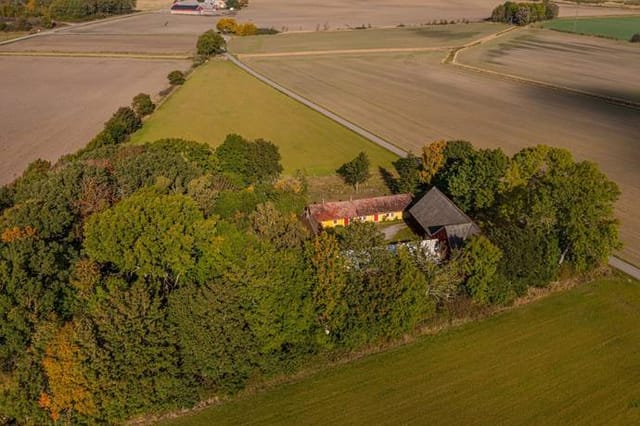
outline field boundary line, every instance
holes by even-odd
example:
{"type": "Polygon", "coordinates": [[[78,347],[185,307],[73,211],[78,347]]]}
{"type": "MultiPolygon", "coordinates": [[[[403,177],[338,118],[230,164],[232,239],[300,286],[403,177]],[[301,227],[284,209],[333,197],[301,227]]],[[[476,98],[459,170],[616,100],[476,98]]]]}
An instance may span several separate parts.
{"type": "Polygon", "coordinates": [[[640,110],[640,102],[630,100],[596,93],[588,91],[529,78],[488,69],[472,65],[461,63],[458,59],[459,53],[470,48],[476,47],[485,43],[496,39],[511,31],[525,27],[511,27],[511,28],[460,47],[452,50],[447,57],[443,59],[442,64],[450,64],[469,71],[490,75],[509,80],[554,90],[562,91],[577,95],[589,97],[601,100],[611,104],[636,110],[640,110]]]}
{"type": "Polygon", "coordinates": [[[22,51],[0,51],[0,57],[48,57],[95,58],[147,59],[158,60],[187,60],[192,59],[192,55],[173,55],[151,54],[118,53],[81,52],[54,52],[22,51]]]}
{"type": "Polygon", "coordinates": [[[379,53],[402,53],[440,51],[449,51],[456,47],[448,46],[443,46],[441,47],[424,47],[402,48],[381,48],[359,49],[347,49],[329,50],[307,51],[278,52],[270,53],[259,53],[237,54],[238,59],[251,58],[259,58],[299,56],[315,56],[341,54],[356,54],[379,53]]]}
{"type": "Polygon", "coordinates": [[[379,146],[401,157],[406,157],[408,153],[390,142],[355,124],[304,97],[272,80],[264,75],[256,71],[229,53],[225,53],[225,57],[234,64],[260,81],[266,84],[281,93],[319,113],[379,146]]]}

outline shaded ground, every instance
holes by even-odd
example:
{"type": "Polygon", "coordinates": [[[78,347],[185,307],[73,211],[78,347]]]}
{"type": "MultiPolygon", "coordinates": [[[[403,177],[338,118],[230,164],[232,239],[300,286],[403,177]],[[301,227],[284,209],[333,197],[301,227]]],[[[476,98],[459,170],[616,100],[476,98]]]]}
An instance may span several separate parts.
{"type": "MultiPolygon", "coordinates": [[[[273,27],[278,30],[299,31],[313,31],[325,29],[342,29],[364,25],[380,26],[419,25],[442,19],[448,20],[465,19],[479,21],[489,17],[493,8],[503,2],[498,0],[357,0],[348,2],[340,0],[326,0],[322,2],[307,0],[251,0],[248,8],[241,10],[238,14],[239,20],[250,20],[263,27],[273,27]]],[[[579,16],[595,15],[626,14],[634,12],[626,9],[579,6],[579,16]]],[[[575,16],[575,5],[561,5],[560,12],[561,16],[575,16]]]]}
{"type": "Polygon", "coordinates": [[[638,424],[640,420],[640,367],[636,359],[640,348],[640,282],[623,279],[601,281],[550,296],[538,302],[434,336],[424,337],[414,343],[332,368],[326,368],[298,382],[286,384],[181,418],[166,422],[171,425],[266,424],[410,424],[465,425],[638,424]]]}
{"type": "Polygon", "coordinates": [[[5,57],[0,57],[0,75],[2,79],[0,86],[0,163],[0,184],[7,183],[20,174],[29,163],[38,158],[52,160],[82,147],[102,129],[103,124],[118,107],[130,104],[132,97],[141,92],[155,94],[167,85],[165,76],[172,70],[178,68],[186,69],[191,62],[183,61],[83,58],[5,57]]]}
{"type": "Polygon", "coordinates": [[[537,29],[524,29],[509,34],[481,46],[463,51],[457,56],[458,62],[492,70],[538,80],[608,96],[612,96],[640,102],[640,81],[637,77],[637,72],[640,68],[640,45],[592,37],[587,37],[537,29]]]}
{"type": "Polygon", "coordinates": [[[143,128],[132,137],[133,142],[153,141],[161,138],[174,137],[205,142],[215,146],[221,143],[229,133],[238,133],[251,139],[262,138],[272,141],[279,146],[285,173],[292,173],[302,168],[312,175],[333,174],[339,166],[355,157],[361,151],[365,151],[369,156],[373,167],[383,166],[387,168],[396,156],[331,120],[267,86],[229,62],[216,60],[197,69],[185,85],[157,110],[146,122],[143,128]]]}
{"type": "Polygon", "coordinates": [[[604,171],[621,186],[623,195],[617,209],[622,222],[622,238],[626,245],[623,256],[634,262],[640,263],[640,217],[637,213],[637,201],[640,197],[640,151],[637,144],[640,131],[640,112],[608,104],[601,101],[470,72],[441,64],[442,54],[416,54],[401,54],[300,58],[259,58],[247,60],[250,65],[289,88],[401,147],[416,152],[425,144],[438,139],[466,139],[481,147],[501,147],[510,154],[524,147],[541,143],[568,148],[578,159],[588,159],[598,162],[604,171]]]}

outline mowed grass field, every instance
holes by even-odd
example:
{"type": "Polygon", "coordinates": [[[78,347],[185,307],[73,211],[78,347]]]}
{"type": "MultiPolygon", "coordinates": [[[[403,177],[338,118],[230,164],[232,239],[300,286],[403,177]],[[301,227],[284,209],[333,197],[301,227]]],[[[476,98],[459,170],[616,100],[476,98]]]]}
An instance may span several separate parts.
{"type": "Polygon", "coordinates": [[[181,138],[209,143],[213,146],[220,144],[229,133],[237,133],[251,139],[262,138],[272,141],[280,148],[285,173],[291,173],[301,168],[311,175],[322,175],[333,174],[340,165],[353,158],[362,150],[367,153],[374,168],[378,166],[389,167],[396,156],[361,137],[329,119],[267,86],[227,61],[215,60],[197,69],[185,84],[146,121],[143,128],[131,138],[135,144],[165,138],[181,138]]]}
{"type": "Polygon", "coordinates": [[[308,52],[361,49],[410,48],[433,48],[458,46],[507,28],[507,25],[490,23],[471,23],[467,24],[437,25],[401,28],[367,29],[344,31],[328,31],[300,33],[284,33],[273,36],[261,36],[239,37],[233,38],[229,44],[229,50],[235,54],[253,54],[297,52],[301,51],[308,52]]]}
{"type": "Polygon", "coordinates": [[[542,25],[546,28],[567,32],[613,38],[628,41],[634,33],[640,33],[640,16],[631,16],[627,17],[611,17],[601,18],[575,19],[570,18],[547,21],[542,25]]]}
{"type": "Polygon", "coordinates": [[[640,111],[617,106],[595,99],[465,70],[449,65],[442,64],[443,52],[427,52],[303,57],[246,58],[248,64],[281,84],[318,103],[347,119],[405,149],[418,153],[423,145],[439,139],[465,139],[480,147],[502,147],[509,155],[527,146],[546,144],[569,149],[576,158],[596,161],[605,173],[619,184],[623,194],[616,210],[621,222],[621,234],[625,247],[621,255],[632,263],[640,264],[640,218],[637,201],[640,197],[640,151],[637,144],[640,131],[640,111]]]}
{"type": "Polygon", "coordinates": [[[420,339],[414,343],[340,366],[323,370],[298,382],[283,385],[181,418],[164,423],[168,425],[200,426],[215,424],[363,424],[487,425],[640,424],[640,282],[619,278],[599,281],[550,296],[532,304],[445,332],[420,339]]]}
{"type": "Polygon", "coordinates": [[[640,68],[640,45],[593,37],[587,37],[543,29],[527,28],[517,30],[479,46],[461,51],[457,57],[458,62],[482,68],[554,84],[560,86],[587,91],[592,93],[640,102],[640,81],[637,77],[637,72],[640,68]]]}

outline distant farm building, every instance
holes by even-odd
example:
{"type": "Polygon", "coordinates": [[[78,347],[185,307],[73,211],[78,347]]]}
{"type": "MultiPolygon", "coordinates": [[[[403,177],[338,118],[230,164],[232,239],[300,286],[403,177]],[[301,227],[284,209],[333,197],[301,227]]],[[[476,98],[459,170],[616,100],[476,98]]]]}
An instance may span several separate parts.
{"type": "Polygon", "coordinates": [[[473,235],[481,233],[479,227],[444,194],[434,187],[415,201],[411,194],[404,194],[346,201],[318,203],[307,206],[304,217],[311,228],[317,233],[324,229],[340,226],[347,226],[355,221],[376,223],[380,222],[404,220],[413,231],[425,240],[438,241],[448,248],[459,248],[464,241],[473,235]]]}
{"type": "Polygon", "coordinates": [[[171,14],[202,15],[213,14],[217,10],[224,9],[226,8],[226,4],[225,0],[205,0],[204,2],[192,1],[175,1],[171,8],[171,14]]]}
{"type": "Polygon", "coordinates": [[[177,2],[172,5],[171,10],[171,14],[199,15],[204,14],[204,7],[200,3],[196,2],[177,2]]]}

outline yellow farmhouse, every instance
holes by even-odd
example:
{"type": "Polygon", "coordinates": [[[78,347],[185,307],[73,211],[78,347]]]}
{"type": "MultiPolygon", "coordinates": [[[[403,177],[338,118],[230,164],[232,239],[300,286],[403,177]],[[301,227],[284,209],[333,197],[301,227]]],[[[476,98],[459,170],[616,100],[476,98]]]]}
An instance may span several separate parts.
{"type": "Polygon", "coordinates": [[[305,216],[309,223],[316,232],[320,230],[337,226],[346,226],[353,221],[378,222],[402,220],[405,209],[408,207],[412,200],[412,194],[399,194],[395,195],[355,200],[312,204],[305,209],[305,216]]]}

